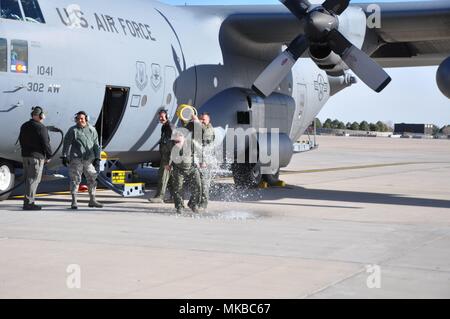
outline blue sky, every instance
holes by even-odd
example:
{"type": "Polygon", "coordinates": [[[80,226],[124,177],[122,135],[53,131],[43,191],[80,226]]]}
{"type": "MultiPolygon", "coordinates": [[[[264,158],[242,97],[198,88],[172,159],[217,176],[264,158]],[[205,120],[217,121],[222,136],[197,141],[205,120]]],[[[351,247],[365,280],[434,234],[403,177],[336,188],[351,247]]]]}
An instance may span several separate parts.
{"type": "MultiPolygon", "coordinates": [[[[379,120],[389,122],[428,123],[440,126],[450,124],[450,100],[443,96],[435,83],[437,67],[427,67],[392,69],[386,69],[393,79],[392,83],[380,94],[374,93],[364,85],[360,83],[332,97],[319,115],[319,119],[336,118],[345,122],[360,121],[364,120],[375,122],[379,120]]],[[[192,5],[247,4],[281,4],[276,0],[222,0],[218,1],[200,0],[161,0],[167,4],[181,5],[188,4],[192,5]]],[[[373,1],[374,2],[394,2],[390,0],[373,1]]],[[[355,2],[370,2],[370,0],[364,1],[351,1],[355,2]]]]}

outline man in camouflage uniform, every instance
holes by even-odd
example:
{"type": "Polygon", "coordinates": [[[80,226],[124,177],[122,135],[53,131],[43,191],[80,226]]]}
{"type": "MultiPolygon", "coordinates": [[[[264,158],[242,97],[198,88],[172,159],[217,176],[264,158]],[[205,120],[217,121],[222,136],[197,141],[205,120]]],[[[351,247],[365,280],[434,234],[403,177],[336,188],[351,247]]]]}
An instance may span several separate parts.
{"type": "Polygon", "coordinates": [[[83,110],[76,114],[75,120],[77,124],[69,129],[65,137],[64,141],[62,161],[65,166],[69,165],[70,187],[72,198],[71,209],[78,209],[77,198],[78,188],[81,182],[83,172],[87,180],[90,198],[88,206],[95,208],[101,208],[104,206],[97,202],[95,197],[97,182],[96,183],[99,167],[101,150],[99,144],[98,135],[95,128],[88,123],[88,116],[83,110]]]}
{"type": "Polygon", "coordinates": [[[185,182],[189,182],[191,185],[191,195],[188,206],[195,213],[197,213],[199,208],[201,192],[201,183],[199,171],[194,161],[194,158],[192,150],[192,140],[188,131],[184,132],[178,130],[174,132],[172,139],[174,142],[174,146],[171,153],[171,167],[173,171],[173,189],[175,206],[177,213],[181,213],[181,211],[184,207],[183,195],[185,182]]]}
{"type": "Polygon", "coordinates": [[[158,176],[158,183],[157,190],[156,194],[154,198],[150,198],[149,201],[153,203],[162,203],[164,200],[167,187],[171,188],[170,160],[171,151],[173,146],[173,143],[171,139],[174,126],[169,120],[168,114],[166,110],[161,110],[159,113],[159,120],[162,125],[161,130],[161,137],[159,147],[160,154],[161,158],[158,176]]]}
{"type": "Polygon", "coordinates": [[[210,115],[207,113],[203,113],[199,118],[202,125],[202,139],[201,143],[202,145],[200,157],[200,172],[202,191],[200,202],[200,208],[206,209],[208,205],[210,188],[211,181],[212,177],[211,173],[211,169],[215,162],[214,153],[214,144],[215,136],[214,129],[211,123],[210,115]]]}

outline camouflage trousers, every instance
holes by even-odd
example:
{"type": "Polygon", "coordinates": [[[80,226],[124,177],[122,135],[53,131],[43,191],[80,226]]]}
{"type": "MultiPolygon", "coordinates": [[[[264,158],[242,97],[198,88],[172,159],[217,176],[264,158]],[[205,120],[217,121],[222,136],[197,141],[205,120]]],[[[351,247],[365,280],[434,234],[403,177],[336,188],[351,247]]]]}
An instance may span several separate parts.
{"type": "Polygon", "coordinates": [[[193,166],[174,165],[172,174],[172,183],[175,206],[176,209],[184,208],[183,199],[185,182],[190,185],[191,194],[189,202],[187,207],[194,208],[198,208],[200,204],[201,190],[201,184],[200,175],[199,171],[197,167],[193,166]]]}
{"type": "Polygon", "coordinates": [[[200,168],[199,170],[201,182],[201,186],[200,207],[203,208],[207,208],[209,200],[209,195],[211,182],[212,178],[211,169],[207,168],[200,168]]]}
{"type": "Polygon", "coordinates": [[[74,159],[70,161],[69,167],[70,185],[70,189],[72,194],[77,193],[80,184],[82,180],[82,174],[84,173],[88,184],[89,194],[95,194],[97,183],[96,179],[98,174],[93,165],[92,166],[92,161],[87,161],[78,159],[74,159]]]}
{"type": "Polygon", "coordinates": [[[206,209],[208,205],[209,199],[210,188],[213,177],[213,173],[214,169],[218,167],[217,158],[215,157],[214,148],[210,146],[203,146],[203,151],[202,156],[203,154],[202,163],[206,163],[206,167],[199,169],[201,179],[202,191],[200,201],[200,207],[206,209]]]}

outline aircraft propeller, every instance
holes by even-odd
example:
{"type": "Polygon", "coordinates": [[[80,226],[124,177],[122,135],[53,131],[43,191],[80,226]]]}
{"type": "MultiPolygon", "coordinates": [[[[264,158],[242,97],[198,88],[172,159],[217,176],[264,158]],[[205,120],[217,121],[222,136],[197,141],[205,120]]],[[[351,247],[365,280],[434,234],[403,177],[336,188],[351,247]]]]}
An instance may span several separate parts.
{"type": "Polygon", "coordinates": [[[312,6],[308,0],[280,0],[295,16],[305,24],[305,34],[301,34],[290,43],[287,49],[278,56],[260,75],[256,80],[252,88],[257,94],[266,97],[270,95],[281,82],[289,73],[296,62],[309,47],[313,46],[318,47],[330,52],[332,51],[341,57],[348,67],[368,86],[376,92],[380,92],[390,83],[391,79],[389,75],[372,59],[365,53],[355,46],[338,31],[339,22],[338,15],[342,14],[349,6],[350,0],[327,0],[320,6],[312,6]]]}

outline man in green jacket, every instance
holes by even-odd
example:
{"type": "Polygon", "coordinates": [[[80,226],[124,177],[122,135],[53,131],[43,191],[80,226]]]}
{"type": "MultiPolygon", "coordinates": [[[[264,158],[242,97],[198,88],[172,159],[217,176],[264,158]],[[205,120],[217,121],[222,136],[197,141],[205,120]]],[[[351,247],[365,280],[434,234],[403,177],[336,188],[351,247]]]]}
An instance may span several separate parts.
{"type": "Polygon", "coordinates": [[[76,114],[75,120],[77,124],[69,129],[64,139],[63,154],[62,159],[64,165],[69,167],[70,187],[72,198],[71,209],[78,209],[77,198],[78,188],[81,182],[83,172],[88,184],[90,199],[88,206],[94,208],[101,208],[104,206],[97,202],[95,196],[97,183],[96,181],[98,173],[100,161],[100,154],[101,152],[99,144],[98,135],[96,129],[88,123],[88,117],[85,111],[81,111],[76,114]]]}

